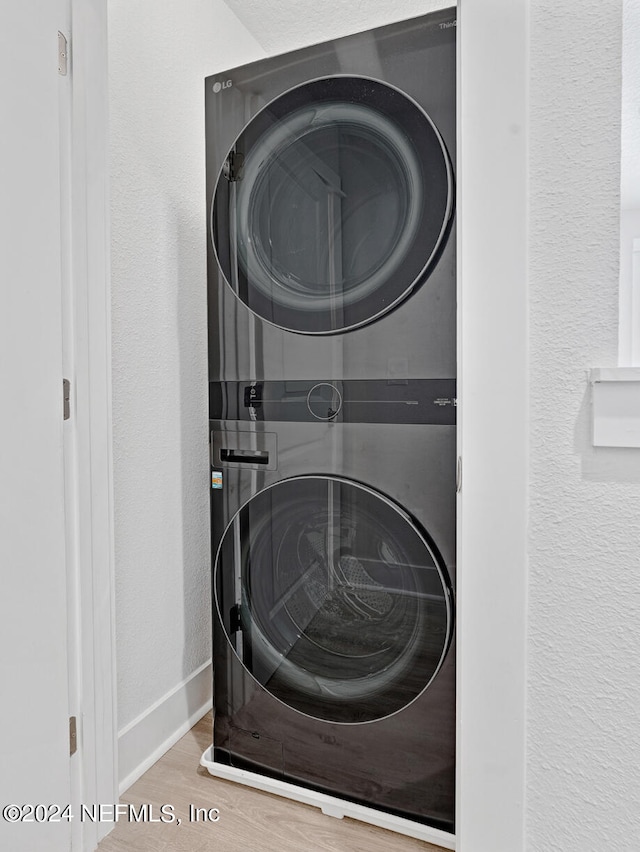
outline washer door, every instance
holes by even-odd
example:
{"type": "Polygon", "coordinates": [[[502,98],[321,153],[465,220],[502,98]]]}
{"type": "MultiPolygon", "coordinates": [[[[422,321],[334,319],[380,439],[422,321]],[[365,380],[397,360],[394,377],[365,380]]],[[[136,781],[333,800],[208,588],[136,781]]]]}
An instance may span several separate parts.
{"type": "Polygon", "coordinates": [[[222,273],[238,297],[257,315],[280,327],[305,334],[329,334],[365,325],[393,308],[425,279],[445,238],[453,207],[452,169],[442,139],[426,113],[412,99],[382,82],[364,78],[341,76],[316,80],[288,91],[258,113],[236,140],[219,175],[212,207],[212,239],[222,273]]]}
{"type": "Polygon", "coordinates": [[[282,481],[256,495],[237,513],[223,535],[216,558],[214,587],[218,613],[230,644],[248,672],[274,697],[300,712],[322,720],[345,723],[364,723],[391,715],[412,702],[428,687],[444,660],[452,632],[451,596],[440,557],[426,535],[397,505],[379,493],[350,481],[332,477],[306,476],[282,481]]]}

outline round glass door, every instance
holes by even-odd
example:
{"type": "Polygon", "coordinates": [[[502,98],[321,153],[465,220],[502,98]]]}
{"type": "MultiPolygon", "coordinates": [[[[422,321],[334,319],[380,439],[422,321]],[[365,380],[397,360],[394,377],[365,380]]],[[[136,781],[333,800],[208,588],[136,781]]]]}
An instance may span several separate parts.
{"type": "Polygon", "coordinates": [[[220,268],[236,295],[258,316],[279,326],[299,333],[324,334],[344,331],[368,323],[392,309],[425,279],[445,238],[453,207],[452,171],[442,139],[428,116],[415,102],[397,90],[378,81],[354,77],[330,77],[304,84],[277,98],[255,116],[235,142],[218,177],[212,208],[212,237],[220,268]]]}
{"type": "Polygon", "coordinates": [[[275,698],[309,716],[334,722],[363,723],[389,716],[411,703],[428,687],[444,660],[452,632],[451,597],[441,559],[426,535],[399,507],[379,493],[350,481],[332,477],[306,476],[282,481],[256,495],[239,511],[225,531],[216,557],[214,590],[218,612],[230,644],[250,674],[275,698]]]}

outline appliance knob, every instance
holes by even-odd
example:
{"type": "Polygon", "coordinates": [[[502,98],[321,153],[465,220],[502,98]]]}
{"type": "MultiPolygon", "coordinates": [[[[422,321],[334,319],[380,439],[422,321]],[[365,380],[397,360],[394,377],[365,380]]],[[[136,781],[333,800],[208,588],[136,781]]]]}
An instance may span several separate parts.
{"type": "Polygon", "coordinates": [[[307,407],[311,414],[317,419],[324,421],[329,421],[334,419],[340,411],[342,406],[342,396],[339,390],[332,384],[326,382],[322,382],[313,386],[308,393],[307,398],[307,407]]]}

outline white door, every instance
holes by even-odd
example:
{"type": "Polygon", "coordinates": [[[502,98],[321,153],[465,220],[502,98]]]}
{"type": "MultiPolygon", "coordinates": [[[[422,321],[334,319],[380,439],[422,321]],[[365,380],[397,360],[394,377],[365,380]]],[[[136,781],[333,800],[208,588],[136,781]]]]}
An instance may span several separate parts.
{"type": "Polygon", "coordinates": [[[4,3],[0,34],[0,103],[3,109],[0,138],[0,388],[3,400],[0,409],[0,640],[2,699],[0,706],[0,820],[0,848],[17,852],[69,850],[72,826],[64,817],[63,807],[69,802],[69,766],[66,581],[63,470],[61,283],[59,89],[57,31],[65,26],[65,0],[30,0],[23,3],[4,3]],[[12,806],[20,807],[22,822],[11,822],[16,813],[12,806]],[[47,810],[24,808],[43,804],[47,810]]]}

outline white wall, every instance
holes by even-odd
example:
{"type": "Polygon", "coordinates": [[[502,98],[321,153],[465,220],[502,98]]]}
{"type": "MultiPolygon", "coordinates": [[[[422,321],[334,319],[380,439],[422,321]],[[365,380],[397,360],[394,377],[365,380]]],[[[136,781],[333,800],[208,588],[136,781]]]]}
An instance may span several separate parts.
{"type": "Polygon", "coordinates": [[[588,390],[585,373],[590,367],[617,365],[618,252],[621,7],[620,2],[536,0],[531,5],[530,226],[530,357],[531,361],[530,534],[527,848],[539,852],[637,848],[640,792],[639,676],[640,622],[640,452],[633,450],[590,447],[588,390]]]}
{"type": "Polygon", "coordinates": [[[113,403],[118,701],[121,779],[130,781],[143,762],[188,717],[200,709],[210,689],[210,553],[208,517],[208,485],[205,192],[204,187],[204,77],[218,70],[262,56],[261,49],[220,0],[109,0],[113,311],[113,403]],[[188,690],[180,687],[196,673],[188,690]]]}

